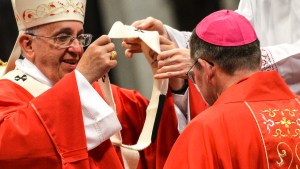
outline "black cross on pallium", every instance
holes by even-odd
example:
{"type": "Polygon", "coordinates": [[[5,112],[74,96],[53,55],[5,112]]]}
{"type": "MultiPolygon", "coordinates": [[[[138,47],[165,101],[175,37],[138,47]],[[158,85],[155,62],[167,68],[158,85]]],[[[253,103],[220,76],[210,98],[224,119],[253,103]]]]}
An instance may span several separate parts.
{"type": "Polygon", "coordinates": [[[22,81],[26,81],[27,80],[27,76],[25,74],[20,77],[19,75],[15,76],[14,80],[15,79],[17,81],[19,81],[21,78],[22,81]]]}
{"type": "Polygon", "coordinates": [[[144,33],[144,31],[136,28],[134,31],[138,31],[139,32],[144,33]]]}

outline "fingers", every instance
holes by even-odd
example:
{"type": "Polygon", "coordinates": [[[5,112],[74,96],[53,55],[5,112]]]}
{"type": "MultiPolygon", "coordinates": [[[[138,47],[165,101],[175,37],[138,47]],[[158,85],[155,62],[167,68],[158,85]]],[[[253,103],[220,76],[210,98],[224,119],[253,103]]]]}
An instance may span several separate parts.
{"type": "Polygon", "coordinates": [[[167,60],[168,58],[172,58],[174,56],[179,54],[177,53],[176,49],[171,49],[173,50],[169,50],[163,51],[160,53],[159,54],[157,57],[158,60],[161,61],[167,60]]]}
{"type": "MultiPolygon", "coordinates": [[[[175,57],[172,57],[172,58],[161,61],[158,61],[158,68],[157,73],[165,73],[172,72],[176,74],[177,76],[177,72],[179,73],[183,73],[180,71],[184,71],[186,73],[190,64],[190,62],[187,62],[182,59],[179,59],[175,57]]],[[[185,74],[181,75],[184,76],[185,76],[185,74]]]]}
{"type": "Polygon", "coordinates": [[[133,22],[134,23],[130,26],[133,26],[139,29],[143,30],[154,31],[158,31],[159,34],[164,36],[167,37],[168,37],[168,36],[164,27],[163,23],[159,20],[152,17],[148,17],[145,19],[140,20],[133,22]]]}
{"type": "Polygon", "coordinates": [[[126,49],[125,52],[125,56],[128,58],[132,58],[135,53],[140,53],[140,51],[135,51],[128,49],[126,49]]]}
{"type": "Polygon", "coordinates": [[[163,36],[160,36],[160,45],[161,51],[166,51],[177,48],[177,45],[173,42],[163,36]]]}
{"type": "Polygon", "coordinates": [[[154,76],[154,78],[158,79],[162,79],[171,78],[169,79],[174,78],[180,78],[185,79],[186,77],[186,72],[183,70],[179,70],[175,71],[170,71],[162,73],[156,73],[154,76]]]}
{"type": "Polygon", "coordinates": [[[131,58],[134,54],[135,53],[140,53],[142,52],[141,47],[141,40],[138,38],[127,38],[123,39],[122,43],[122,47],[126,49],[125,51],[125,55],[127,58],[131,58]]]}
{"type": "Polygon", "coordinates": [[[191,59],[190,61],[189,50],[187,49],[180,49],[176,48],[178,49],[174,49],[167,51],[162,52],[157,56],[158,62],[158,69],[156,73],[155,78],[172,78],[177,77],[184,78],[186,77],[186,73],[191,66],[192,64],[191,59]]]}
{"type": "Polygon", "coordinates": [[[157,19],[155,19],[152,17],[148,17],[145,19],[139,20],[134,22],[132,25],[133,26],[139,29],[146,30],[153,30],[156,26],[156,24],[158,24],[156,20],[157,19]]]}
{"type": "Polygon", "coordinates": [[[124,43],[131,44],[137,44],[141,43],[141,40],[138,38],[124,38],[123,41],[124,43]]]}
{"type": "MultiPolygon", "coordinates": [[[[166,38],[162,37],[166,34],[166,32],[162,22],[152,17],[148,17],[145,19],[139,20],[134,22],[132,25],[133,26],[139,29],[153,31],[158,31],[160,35],[161,34],[165,34],[164,35],[160,37],[161,41],[161,47],[162,51],[167,50],[169,50],[176,47],[175,43],[167,39],[168,37],[169,36],[165,36],[166,38]]],[[[141,40],[138,38],[124,38],[122,42],[122,47],[126,49],[125,52],[125,56],[129,58],[131,58],[134,54],[135,53],[140,53],[142,52],[141,45],[141,40]]]]}
{"type": "Polygon", "coordinates": [[[90,44],[88,48],[96,48],[101,49],[99,48],[103,49],[101,51],[101,53],[109,53],[113,51],[114,49],[115,51],[115,45],[112,43],[110,38],[106,35],[102,35],[102,36],[98,38],[91,44],[90,44]]]}
{"type": "Polygon", "coordinates": [[[124,39],[122,42],[122,47],[126,49],[128,49],[132,51],[136,51],[136,53],[140,53],[141,51],[141,40],[137,38],[131,38],[129,39],[124,39]]]}
{"type": "Polygon", "coordinates": [[[145,22],[145,19],[141,19],[143,20],[138,20],[133,22],[131,25],[132,26],[138,28],[139,28],[141,24],[145,22]]]}
{"type": "Polygon", "coordinates": [[[175,43],[173,42],[167,38],[163,36],[160,36],[159,39],[161,44],[163,44],[170,45],[175,43]]]}
{"type": "Polygon", "coordinates": [[[115,49],[115,45],[113,44],[108,36],[104,35],[97,39],[90,45],[89,46],[83,54],[78,64],[76,69],[81,72],[84,77],[91,83],[99,79],[100,78],[109,71],[109,70],[117,65],[117,61],[113,59],[112,58],[112,53],[115,49]]]}
{"type": "Polygon", "coordinates": [[[159,79],[166,78],[186,78],[186,74],[191,64],[185,63],[178,63],[176,64],[175,64],[164,66],[158,69],[154,77],[159,79]]]}
{"type": "Polygon", "coordinates": [[[164,60],[168,58],[170,58],[174,56],[177,56],[178,55],[182,57],[179,57],[185,60],[190,60],[190,50],[188,49],[179,48],[175,48],[173,49],[161,52],[158,56],[158,60],[164,60]]]}

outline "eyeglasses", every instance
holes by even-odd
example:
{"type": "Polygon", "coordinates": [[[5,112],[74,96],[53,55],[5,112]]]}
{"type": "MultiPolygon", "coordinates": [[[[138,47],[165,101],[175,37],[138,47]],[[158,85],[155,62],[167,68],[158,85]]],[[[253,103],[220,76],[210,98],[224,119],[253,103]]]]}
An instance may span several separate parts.
{"type": "Polygon", "coordinates": [[[75,37],[71,35],[59,35],[54,37],[40,36],[42,35],[29,34],[29,33],[27,34],[32,36],[39,37],[40,37],[53,39],[54,43],[55,43],[61,47],[62,48],[66,48],[70,47],[70,46],[76,38],[79,42],[79,43],[82,47],[86,47],[87,46],[91,43],[92,39],[92,34],[80,34],[79,36],[75,37]]]}
{"type": "Polygon", "coordinates": [[[194,80],[195,75],[193,70],[192,70],[194,66],[195,66],[198,61],[197,59],[187,72],[186,75],[195,85],[195,78],[194,80]]]}
{"type": "MultiPolygon", "coordinates": [[[[198,61],[198,59],[197,59],[187,72],[186,75],[195,85],[195,75],[193,70],[192,70],[194,66],[195,66],[198,61]]],[[[215,64],[205,59],[201,58],[202,60],[206,61],[209,65],[213,67],[214,65],[215,64]]]]}

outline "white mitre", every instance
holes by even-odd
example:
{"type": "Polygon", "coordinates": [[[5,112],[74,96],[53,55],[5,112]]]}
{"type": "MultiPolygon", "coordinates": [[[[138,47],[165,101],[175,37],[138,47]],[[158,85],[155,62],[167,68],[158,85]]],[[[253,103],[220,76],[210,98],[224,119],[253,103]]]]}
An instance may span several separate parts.
{"type": "Polygon", "coordinates": [[[70,20],[79,21],[84,23],[84,19],[86,6],[86,0],[11,0],[16,20],[19,32],[18,38],[17,39],[13,50],[8,61],[6,68],[3,75],[15,68],[15,62],[19,57],[21,53],[20,47],[18,43],[19,37],[24,33],[26,29],[41,25],[50,23],[54,22],[70,20]]]}

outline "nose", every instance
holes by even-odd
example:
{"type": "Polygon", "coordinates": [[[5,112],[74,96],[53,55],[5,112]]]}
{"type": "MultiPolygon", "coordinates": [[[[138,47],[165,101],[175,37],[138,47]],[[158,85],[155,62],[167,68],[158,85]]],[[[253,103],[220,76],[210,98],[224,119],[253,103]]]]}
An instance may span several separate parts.
{"type": "Polygon", "coordinates": [[[78,40],[78,39],[75,38],[71,44],[68,48],[68,51],[71,52],[78,54],[81,54],[83,52],[83,48],[80,44],[78,40]]]}

